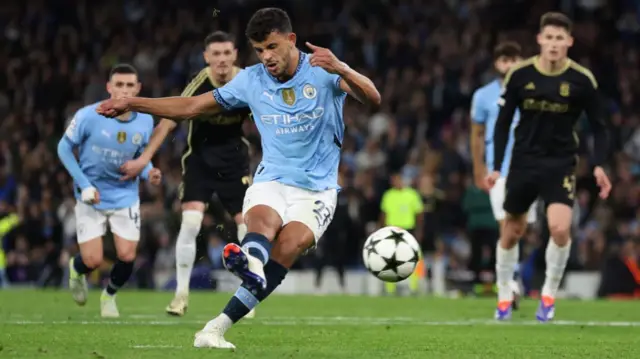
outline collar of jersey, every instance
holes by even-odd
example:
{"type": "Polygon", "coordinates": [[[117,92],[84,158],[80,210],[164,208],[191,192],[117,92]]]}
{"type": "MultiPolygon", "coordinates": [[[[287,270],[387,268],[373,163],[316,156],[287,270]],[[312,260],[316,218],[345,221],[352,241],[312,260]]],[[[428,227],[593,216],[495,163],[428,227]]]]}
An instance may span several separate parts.
{"type": "Polygon", "coordinates": [[[264,65],[263,66],[263,67],[265,71],[276,83],[280,84],[284,84],[294,79],[295,77],[300,71],[304,63],[307,54],[303,52],[300,50],[298,50],[300,55],[299,58],[299,62],[294,73],[288,81],[282,82],[275,77],[271,75],[264,65]]]}
{"type": "Polygon", "coordinates": [[[127,120],[122,120],[116,117],[114,117],[115,120],[122,123],[126,123],[133,122],[137,117],[138,112],[131,112],[131,115],[129,119],[127,120]]]}

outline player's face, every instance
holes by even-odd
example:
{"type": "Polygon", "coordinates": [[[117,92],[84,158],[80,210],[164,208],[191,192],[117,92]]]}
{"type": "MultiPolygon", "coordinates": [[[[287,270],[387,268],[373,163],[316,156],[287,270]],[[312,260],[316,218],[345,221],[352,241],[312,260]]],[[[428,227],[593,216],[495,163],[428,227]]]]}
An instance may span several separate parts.
{"type": "Polygon", "coordinates": [[[573,38],[565,28],[550,25],[544,27],[537,36],[537,41],[541,49],[541,56],[548,61],[556,61],[561,60],[567,57],[568,50],[573,44],[573,38]]]}
{"type": "Polygon", "coordinates": [[[224,76],[229,73],[232,69],[237,57],[237,50],[232,42],[216,42],[208,45],[203,54],[205,61],[210,67],[215,74],[224,76]]]}
{"type": "Polygon", "coordinates": [[[506,74],[511,68],[513,66],[518,63],[521,59],[520,57],[516,57],[500,56],[494,63],[495,68],[498,73],[499,73],[501,77],[504,77],[506,74]]]}
{"type": "Polygon", "coordinates": [[[291,52],[295,49],[296,37],[294,33],[283,34],[278,32],[272,32],[264,41],[258,42],[251,40],[252,45],[259,59],[265,66],[270,74],[277,78],[284,76],[289,68],[291,59],[291,52]]]}
{"type": "Polygon", "coordinates": [[[124,98],[133,97],[137,96],[141,89],[141,85],[136,75],[134,74],[114,74],[111,78],[107,84],[107,90],[111,97],[117,99],[124,98]]]}

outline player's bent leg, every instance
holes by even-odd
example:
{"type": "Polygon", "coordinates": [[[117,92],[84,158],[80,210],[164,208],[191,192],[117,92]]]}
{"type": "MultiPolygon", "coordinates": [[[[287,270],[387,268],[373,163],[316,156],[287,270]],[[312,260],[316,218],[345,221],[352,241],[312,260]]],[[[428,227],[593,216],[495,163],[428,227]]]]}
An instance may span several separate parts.
{"type": "Polygon", "coordinates": [[[279,214],[272,208],[266,205],[256,205],[247,211],[245,215],[245,221],[247,225],[247,233],[241,243],[242,247],[234,243],[227,244],[224,248],[223,253],[223,263],[228,270],[242,280],[244,285],[253,291],[264,291],[267,285],[263,267],[268,260],[272,245],[271,243],[282,226],[282,220],[279,214]]]}
{"type": "Polygon", "coordinates": [[[79,245],[79,253],[69,261],[69,288],[72,294],[73,299],[78,305],[82,306],[86,303],[88,296],[88,288],[86,280],[86,275],[102,264],[103,258],[103,251],[102,238],[98,237],[87,239],[83,237],[78,237],[79,245]]]}
{"type": "Polygon", "coordinates": [[[572,209],[569,205],[561,203],[551,203],[547,209],[547,214],[549,230],[551,237],[548,242],[545,255],[546,265],[545,281],[542,288],[541,302],[536,313],[536,317],[539,321],[544,322],[551,320],[555,314],[555,298],[563,276],[570,254],[571,240],[570,233],[572,218],[572,209]]]}
{"type": "Polygon", "coordinates": [[[190,281],[196,254],[196,240],[200,230],[206,206],[204,202],[194,201],[191,201],[182,203],[182,221],[176,243],[176,278],[177,284],[174,298],[166,308],[166,312],[171,315],[182,316],[185,314],[188,307],[188,300],[190,281]]]}

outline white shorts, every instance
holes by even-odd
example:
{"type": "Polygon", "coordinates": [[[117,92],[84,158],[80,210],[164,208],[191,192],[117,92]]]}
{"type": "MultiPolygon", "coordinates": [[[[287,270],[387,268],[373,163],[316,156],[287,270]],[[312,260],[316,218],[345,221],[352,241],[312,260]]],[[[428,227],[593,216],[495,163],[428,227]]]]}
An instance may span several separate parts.
{"type": "Polygon", "coordinates": [[[75,211],[77,227],[77,240],[79,244],[84,243],[95,238],[103,236],[106,232],[108,223],[111,232],[116,235],[124,239],[132,241],[139,241],[140,237],[140,206],[139,202],[128,208],[113,210],[99,210],[90,205],[80,202],[76,202],[75,211]]]}
{"type": "MultiPolygon", "coordinates": [[[[490,191],[490,199],[493,213],[495,218],[499,221],[504,220],[505,216],[505,211],[503,207],[505,198],[506,190],[506,177],[500,177],[490,191]]],[[[537,219],[537,215],[536,211],[537,205],[537,199],[529,209],[527,216],[527,223],[535,223],[537,219]]]]}
{"type": "Polygon", "coordinates": [[[280,216],[283,222],[283,226],[291,222],[300,222],[307,226],[313,233],[316,243],[322,235],[333,218],[337,201],[337,190],[333,189],[324,191],[316,192],[283,184],[275,181],[261,182],[252,184],[247,190],[245,194],[243,206],[243,216],[253,207],[259,205],[265,205],[275,210],[280,216]]]}

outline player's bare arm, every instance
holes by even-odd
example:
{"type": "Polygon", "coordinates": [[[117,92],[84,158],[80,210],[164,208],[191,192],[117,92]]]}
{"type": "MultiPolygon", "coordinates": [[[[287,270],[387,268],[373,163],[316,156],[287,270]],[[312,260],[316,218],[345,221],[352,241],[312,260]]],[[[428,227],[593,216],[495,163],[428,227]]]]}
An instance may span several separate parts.
{"type": "Polygon", "coordinates": [[[170,132],[174,130],[177,125],[176,122],[169,119],[162,119],[158,125],[155,128],[147,146],[145,148],[143,152],[138,158],[125,162],[120,168],[120,170],[123,174],[122,180],[129,180],[139,176],[158,150],[170,132]]]}
{"type": "Polygon", "coordinates": [[[101,103],[96,109],[98,113],[104,116],[113,118],[127,112],[134,111],[153,115],[178,121],[188,120],[201,115],[208,114],[215,114],[221,112],[222,108],[210,93],[206,93],[198,96],[188,97],[141,98],[143,97],[136,97],[117,99],[109,99],[101,103]]]}
{"type": "MultiPolygon", "coordinates": [[[[510,129],[514,116],[516,110],[518,106],[517,89],[513,86],[514,78],[519,70],[515,69],[505,76],[503,94],[499,101],[499,105],[501,106],[494,130],[494,169],[500,169],[502,165],[509,136],[510,129]]],[[[493,173],[487,175],[486,184],[488,188],[492,188],[496,181],[500,175],[499,171],[494,170],[493,173]]]]}
{"type": "Polygon", "coordinates": [[[472,121],[471,126],[471,132],[470,141],[473,165],[474,180],[476,187],[483,189],[487,189],[484,179],[487,174],[486,166],[484,162],[485,138],[485,125],[477,123],[472,121]]]}
{"type": "Polygon", "coordinates": [[[602,166],[606,162],[609,151],[609,136],[607,123],[602,98],[598,91],[598,85],[591,72],[585,69],[585,75],[589,83],[589,90],[584,100],[585,101],[584,108],[592,130],[594,135],[594,156],[595,166],[593,174],[600,189],[599,196],[603,199],[607,199],[612,187],[611,183],[607,175],[602,166]]]}
{"type": "Polygon", "coordinates": [[[361,103],[377,107],[381,105],[381,96],[373,83],[370,79],[354,70],[345,63],[340,61],[329,49],[316,46],[307,42],[306,44],[313,52],[309,61],[312,66],[318,66],[330,73],[339,75],[341,78],[340,85],[341,89],[361,103]]]}

